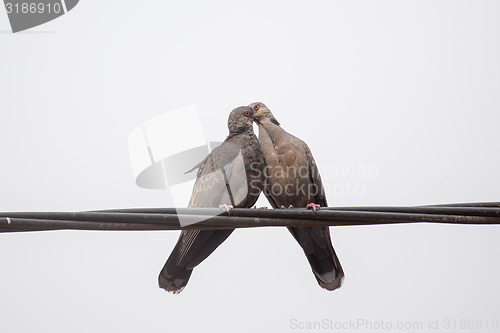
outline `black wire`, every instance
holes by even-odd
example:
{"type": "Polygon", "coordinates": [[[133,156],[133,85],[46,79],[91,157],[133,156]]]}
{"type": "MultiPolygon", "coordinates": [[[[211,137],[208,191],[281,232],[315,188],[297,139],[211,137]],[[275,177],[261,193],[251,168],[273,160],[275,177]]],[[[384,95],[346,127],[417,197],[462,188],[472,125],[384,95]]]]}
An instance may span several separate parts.
{"type": "Polygon", "coordinates": [[[324,207],[317,211],[302,209],[251,209],[237,208],[232,211],[230,216],[223,210],[216,208],[154,208],[124,209],[84,212],[10,212],[0,213],[0,232],[34,231],[71,229],[80,230],[164,230],[241,228],[271,226],[292,226],[296,227],[319,226],[344,226],[407,223],[443,223],[466,224],[500,224],[500,203],[472,203],[468,204],[439,205],[414,207],[324,207]],[[178,215],[183,216],[183,223],[190,221],[194,224],[181,228],[178,215]]]}

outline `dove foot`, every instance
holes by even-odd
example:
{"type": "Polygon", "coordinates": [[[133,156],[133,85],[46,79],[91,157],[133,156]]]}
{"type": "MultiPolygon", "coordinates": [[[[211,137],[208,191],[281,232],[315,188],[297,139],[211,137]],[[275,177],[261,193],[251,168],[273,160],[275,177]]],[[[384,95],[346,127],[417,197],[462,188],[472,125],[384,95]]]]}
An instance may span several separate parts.
{"type": "Polygon", "coordinates": [[[305,207],[309,209],[310,208],[314,209],[312,210],[315,211],[320,209],[320,205],[318,204],[312,203],[310,203],[305,207]]]}
{"type": "Polygon", "coordinates": [[[222,204],[218,206],[220,207],[218,208],[225,209],[227,211],[228,215],[230,215],[232,210],[235,208],[232,205],[222,204]]]}

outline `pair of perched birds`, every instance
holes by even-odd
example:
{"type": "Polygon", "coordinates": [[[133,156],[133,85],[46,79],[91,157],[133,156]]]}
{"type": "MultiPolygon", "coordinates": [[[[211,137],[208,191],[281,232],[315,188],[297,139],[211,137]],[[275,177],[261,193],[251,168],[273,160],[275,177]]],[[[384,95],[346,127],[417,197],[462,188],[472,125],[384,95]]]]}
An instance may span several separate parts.
{"type": "MultiPolygon", "coordinates": [[[[328,206],[318,169],[308,146],[302,141],[284,130],[268,108],[262,103],[253,103],[248,106],[237,107],[230,113],[228,121],[229,134],[225,141],[211,152],[205,159],[194,168],[199,169],[188,207],[226,207],[230,203],[239,208],[248,208],[254,205],[262,190],[273,208],[306,207],[316,209],[320,206],[328,206]],[[221,171],[224,175],[223,182],[210,175],[221,171]],[[253,131],[253,122],[257,123],[259,130],[258,140],[253,131]],[[237,202],[228,202],[228,192],[231,201],[237,202]]],[[[174,293],[180,293],[188,282],[194,268],[210,255],[235,229],[222,230],[183,230],[175,246],[159,275],[159,287],[174,293]]],[[[329,290],[333,290],[341,286],[344,273],[332,245],[328,227],[288,227],[289,230],[302,248],[320,286],[329,290]]]]}

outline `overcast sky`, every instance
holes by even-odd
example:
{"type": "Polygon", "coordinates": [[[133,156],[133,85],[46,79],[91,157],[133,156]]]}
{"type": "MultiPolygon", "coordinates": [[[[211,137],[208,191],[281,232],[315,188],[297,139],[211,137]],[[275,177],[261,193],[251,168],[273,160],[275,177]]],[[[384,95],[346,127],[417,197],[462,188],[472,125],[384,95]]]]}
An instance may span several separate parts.
{"type": "MultiPolygon", "coordinates": [[[[500,201],[499,111],[500,67],[500,1],[246,1],[183,1],[147,2],[82,0],[70,13],[24,33],[11,34],[6,12],[0,7],[0,211],[71,211],[113,208],[172,206],[166,191],[142,189],[135,185],[129,156],[128,137],[132,130],[147,120],[188,104],[197,106],[208,140],[222,141],[227,134],[227,116],[233,108],[260,100],[268,105],[284,128],[308,143],[322,172],[330,206],[377,205],[415,205],[459,202],[500,201]]],[[[395,323],[422,323],[421,332],[430,331],[429,322],[437,322],[441,331],[465,318],[483,332],[499,332],[490,326],[498,320],[500,226],[406,225],[332,228],[332,241],[347,275],[342,289],[329,293],[318,286],[300,247],[285,228],[238,229],[212,256],[196,268],[186,289],[178,296],[167,293],[157,287],[157,275],[178,238],[178,232],[98,232],[70,231],[0,234],[0,332],[202,332],[216,329],[220,332],[300,331],[299,326],[313,321],[395,323]]],[[[172,145],[186,134],[179,131],[172,145]]]]}

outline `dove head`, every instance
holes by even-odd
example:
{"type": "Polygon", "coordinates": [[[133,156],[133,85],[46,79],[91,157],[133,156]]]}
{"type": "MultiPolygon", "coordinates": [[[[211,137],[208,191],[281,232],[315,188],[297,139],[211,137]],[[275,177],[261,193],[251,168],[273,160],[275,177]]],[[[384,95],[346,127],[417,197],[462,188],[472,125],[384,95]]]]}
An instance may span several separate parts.
{"type": "Polygon", "coordinates": [[[253,117],[254,114],[252,108],[246,106],[242,106],[234,109],[230,114],[228,120],[228,126],[230,134],[235,134],[243,132],[250,130],[253,131],[253,125],[252,127],[253,117]]]}
{"type": "Polygon", "coordinates": [[[258,123],[264,123],[267,121],[279,126],[280,125],[267,106],[263,103],[259,102],[256,102],[249,105],[249,106],[253,111],[254,117],[253,115],[254,120],[258,123]]]}

